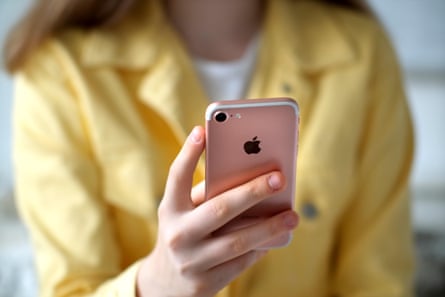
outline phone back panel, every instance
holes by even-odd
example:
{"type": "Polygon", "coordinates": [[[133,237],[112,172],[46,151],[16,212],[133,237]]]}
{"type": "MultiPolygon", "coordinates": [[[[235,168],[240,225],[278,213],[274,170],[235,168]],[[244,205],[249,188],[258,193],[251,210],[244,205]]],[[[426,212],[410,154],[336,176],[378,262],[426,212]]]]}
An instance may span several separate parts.
{"type": "Polygon", "coordinates": [[[261,174],[275,170],[279,170],[285,175],[286,185],[283,191],[255,206],[242,215],[246,217],[268,217],[284,210],[292,208],[295,194],[295,171],[297,155],[299,112],[298,106],[294,100],[287,98],[274,98],[270,99],[256,99],[216,102],[209,105],[206,114],[206,198],[209,199],[226,190],[243,183],[261,174]],[[227,116],[226,121],[218,121],[216,115],[223,113],[227,116]]]}

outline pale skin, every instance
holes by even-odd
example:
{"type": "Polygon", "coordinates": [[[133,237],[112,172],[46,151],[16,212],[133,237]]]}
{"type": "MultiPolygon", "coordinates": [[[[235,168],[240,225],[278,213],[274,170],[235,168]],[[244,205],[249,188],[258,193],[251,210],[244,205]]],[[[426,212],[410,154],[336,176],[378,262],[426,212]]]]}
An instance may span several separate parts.
{"type": "Polygon", "coordinates": [[[189,51],[192,55],[207,59],[225,61],[233,60],[241,57],[251,38],[259,31],[263,17],[264,3],[260,0],[190,0],[186,1],[180,0],[166,0],[165,3],[166,12],[173,26],[182,38],[189,51]]]}
{"type": "MultiPolygon", "coordinates": [[[[294,229],[298,223],[298,217],[293,210],[288,210],[253,225],[221,235],[216,236],[212,233],[244,211],[283,189],[286,183],[283,175],[279,172],[270,172],[205,201],[203,183],[192,188],[193,173],[205,146],[205,130],[201,127],[195,127],[187,139],[170,168],[164,195],[158,210],[159,225],[157,242],[152,252],[143,260],[137,276],[137,293],[139,297],[204,297],[213,296],[248,268],[257,262],[267,251],[258,248],[270,240],[294,229]]],[[[167,13],[192,54],[219,60],[231,60],[240,56],[248,42],[259,29],[262,13],[262,2],[253,0],[189,0],[168,0],[166,4],[167,13]]]]}

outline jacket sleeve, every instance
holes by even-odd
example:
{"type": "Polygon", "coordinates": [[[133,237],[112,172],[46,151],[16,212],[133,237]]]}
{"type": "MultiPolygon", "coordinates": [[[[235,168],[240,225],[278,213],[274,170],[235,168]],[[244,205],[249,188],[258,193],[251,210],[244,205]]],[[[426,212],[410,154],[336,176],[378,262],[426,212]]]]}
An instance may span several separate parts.
{"type": "Polygon", "coordinates": [[[67,77],[62,57],[50,46],[46,46],[27,66],[16,78],[16,92],[14,118],[14,150],[17,202],[19,210],[29,229],[34,248],[40,288],[40,296],[46,297],[65,296],[135,296],[135,285],[138,263],[128,267],[121,266],[119,245],[115,236],[110,212],[101,193],[100,173],[89,143],[87,123],[82,117],[81,106],[71,83],[67,77]]]}
{"type": "Polygon", "coordinates": [[[395,56],[389,43],[382,32],[378,32],[370,68],[372,72],[369,92],[370,100],[361,143],[359,148],[356,187],[352,201],[345,213],[339,229],[339,243],[337,247],[337,260],[335,264],[334,296],[382,296],[391,297],[412,296],[413,266],[414,253],[410,213],[409,176],[413,155],[413,134],[410,116],[395,56]]]}

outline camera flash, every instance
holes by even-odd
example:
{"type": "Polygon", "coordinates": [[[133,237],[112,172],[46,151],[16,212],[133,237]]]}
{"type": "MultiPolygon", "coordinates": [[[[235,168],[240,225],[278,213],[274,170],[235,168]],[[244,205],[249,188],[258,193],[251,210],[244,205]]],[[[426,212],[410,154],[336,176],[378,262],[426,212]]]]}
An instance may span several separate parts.
{"type": "Polygon", "coordinates": [[[240,117],[242,116],[238,113],[234,116],[238,119],[242,118],[240,117]]]}

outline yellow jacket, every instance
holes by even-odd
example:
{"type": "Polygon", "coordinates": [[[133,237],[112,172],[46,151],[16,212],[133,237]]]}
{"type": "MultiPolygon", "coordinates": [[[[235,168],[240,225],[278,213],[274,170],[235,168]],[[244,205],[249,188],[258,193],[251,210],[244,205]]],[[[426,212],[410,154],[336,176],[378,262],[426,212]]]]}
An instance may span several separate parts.
{"type": "MultiPolygon", "coordinates": [[[[42,296],[135,296],[135,278],[140,259],[150,253],[156,237],[156,209],[163,192],[169,166],[193,125],[204,124],[204,111],[208,102],[184,48],[168,25],[154,1],[142,1],[148,8],[140,8],[116,27],[91,31],[70,30],[45,43],[17,76],[15,115],[15,160],[18,204],[33,240],[42,296]]],[[[295,97],[301,108],[301,132],[297,179],[296,209],[301,214],[301,222],[289,247],[271,251],[265,258],[218,295],[232,297],[411,296],[413,255],[407,186],[413,150],[413,139],[410,119],[394,54],[384,34],[374,20],[351,11],[311,2],[273,0],[270,4],[264,28],[258,61],[248,92],[250,98],[285,96],[295,97]]],[[[195,180],[203,179],[203,163],[199,163],[195,180]]]]}

